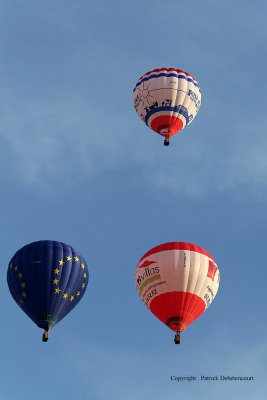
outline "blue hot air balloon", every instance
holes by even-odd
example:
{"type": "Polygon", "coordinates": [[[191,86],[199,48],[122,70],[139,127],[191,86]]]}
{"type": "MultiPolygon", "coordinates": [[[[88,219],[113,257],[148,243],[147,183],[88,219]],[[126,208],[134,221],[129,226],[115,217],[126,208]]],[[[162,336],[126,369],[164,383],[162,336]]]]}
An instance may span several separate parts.
{"type": "Polygon", "coordinates": [[[84,295],[88,282],[88,268],[84,259],[77,251],[67,244],[56,241],[44,240],[31,243],[23,247],[14,254],[8,266],[7,277],[8,286],[12,296],[21,309],[31,318],[38,327],[44,329],[43,341],[48,341],[48,331],[52,328],[74,308],[84,295]]]}

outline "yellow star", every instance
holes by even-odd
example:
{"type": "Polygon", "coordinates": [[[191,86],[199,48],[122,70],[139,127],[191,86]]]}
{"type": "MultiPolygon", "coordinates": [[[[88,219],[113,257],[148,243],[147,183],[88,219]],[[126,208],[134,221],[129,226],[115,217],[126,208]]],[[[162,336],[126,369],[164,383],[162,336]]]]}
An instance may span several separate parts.
{"type": "Polygon", "coordinates": [[[75,260],[76,261],[77,261],[78,263],[79,259],[76,255],[75,260]]]}
{"type": "Polygon", "coordinates": [[[21,285],[22,288],[25,288],[26,286],[25,282],[22,282],[21,285]]]}
{"type": "Polygon", "coordinates": [[[65,294],[64,292],[63,297],[65,300],[68,296],[68,294],[66,293],[65,294]]]}
{"type": "Polygon", "coordinates": [[[62,265],[64,264],[64,262],[62,258],[60,261],[59,259],[59,264],[62,265]]]}
{"type": "Polygon", "coordinates": [[[73,301],[74,300],[74,296],[72,295],[70,299],[70,301],[73,301]]]}
{"type": "Polygon", "coordinates": [[[78,297],[80,295],[80,291],[78,291],[76,295],[78,297]]]}
{"type": "Polygon", "coordinates": [[[54,273],[58,275],[60,271],[57,267],[54,271],[54,273]]]}
{"type": "Polygon", "coordinates": [[[82,263],[81,266],[82,269],[86,268],[85,267],[84,263],[82,263]]]}
{"type": "Polygon", "coordinates": [[[22,295],[25,299],[26,295],[26,292],[24,291],[23,290],[22,295]]]}
{"type": "Polygon", "coordinates": [[[13,264],[11,263],[9,266],[9,268],[12,268],[13,264]]]}
{"type": "Polygon", "coordinates": [[[67,261],[71,261],[71,257],[69,256],[67,256],[67,261]]]}
{"type": "Polygon", "coordinates": [[[85,272],[83,276],[85,279],[87,276],[85,272]]]}
{"type": "Polygon", "coordinates": [[[23,304],[23,300],[21,299],[20,298],[20,303],[23,304]]]}
{"type": "Polygon", "coordinates": [[[21,279],[23,275],[22,273],[19,273],[18,276],[19,279],[21,279]]]}
{"type": "Polygon", "coordinates": [[[55,293],[59,294],[61,290],[60,288],[59,290],[59,287],[55,289],[55,293]]]}
{"type": "Polygon", "coordinates": [[[18,269],[18,267],[16,265],[14,269],[15,269],[16,272],[18,269]]]}
{"type": "Polygon", "coordinates": [[[85,286],[85,283],[82,284],[82,290],[85,286]]]}
{"type": "Polygon", "coordinates": [[[57,285],[59,280],[55,278],[53,281],[54,282],[52,283],[57,285]]]}

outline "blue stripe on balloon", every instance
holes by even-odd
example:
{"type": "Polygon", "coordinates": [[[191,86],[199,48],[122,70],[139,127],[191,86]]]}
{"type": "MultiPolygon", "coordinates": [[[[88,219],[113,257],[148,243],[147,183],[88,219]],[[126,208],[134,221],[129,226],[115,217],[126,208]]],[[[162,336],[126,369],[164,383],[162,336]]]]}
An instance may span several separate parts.
{"type": "Polygon", "coordinates": [[[181,78],[187,80],[188,82],[192,82],[195,86],[199,88],[199,85],[192,80],[194,79],[191,79],[186,76],[182,75],[178,75],[174,73],[160,73],[162,74],[157,74],[151,75],[142,79],[141,81],[137,83],[133,91],[134,92],[137,87],[143,82],[148,80],[152,78],[156,78],[164,76],[167,77],[172,77],[181,78]]]}
{"type": "Polygon", "coordinates": [[[183,115],[186,120],[186,126],[189,122],[189,119],[188,112],[178,106],[173,107],[169,106],[165,106],[161,107],[158,107],[151,110],[147,113],[145,117],[145,122],[147,126],[148,124],[148,120],[152,114],[162,111],[169,111],[178,113],[182,115],[183,115]]]}

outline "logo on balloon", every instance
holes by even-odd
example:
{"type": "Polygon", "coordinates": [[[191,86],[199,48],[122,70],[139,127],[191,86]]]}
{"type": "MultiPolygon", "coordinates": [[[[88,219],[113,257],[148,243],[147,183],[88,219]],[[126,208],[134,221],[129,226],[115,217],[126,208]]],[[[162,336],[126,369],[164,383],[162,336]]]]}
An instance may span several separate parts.
{"type": "Polygon", "coordinates": [[[140,296],[145,286],[147,286],[149,283],[154,281],[160,278],[159,269],[155,261],[150,261],[146,260],[138,269],[138,274],[136,280],[137,284],[136,286],[140,296]],[[140,268],[142,272],[141,274],[140,272],[140,268]]]}

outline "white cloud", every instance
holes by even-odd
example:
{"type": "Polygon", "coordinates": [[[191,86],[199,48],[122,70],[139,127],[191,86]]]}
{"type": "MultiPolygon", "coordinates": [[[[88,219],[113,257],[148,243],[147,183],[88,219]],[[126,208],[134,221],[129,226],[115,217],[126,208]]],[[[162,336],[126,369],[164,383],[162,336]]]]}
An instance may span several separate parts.
{"type": "Polygon", "coordinates": [[[267,139],[265,134],[266,118],[262,117],[254,124],[248,125],[247,121],[235,122],[229,126],[218,126],[217,132],[216,117],[220,120],[219,104],[215,102],[210,126],[203,127],[205,120],[205,109],[200,121],[185,129],[181,136],[177,135],[173,138],[169,149],[163,146],[163,139],[141,124],[133,109],[124,108],[121,113],[108,112],[104,115],[90,103],[82,104],[82,98],[75,101],[51,104],[30,104],[12,109],[6,109],[2,119],[1,138],[3,142],[3,158],[8,165],[8,174],[29,185],[51,187],[62,182],[62,186],[93,177],[101,177],[102,172],[119,170],[123,173],[124,168],[139,169],[142,177],[148,183],[172,192],[172,194],[193,197],[204,197],[215,192],[222,192],[246,187],[250,191],[260,195],[265,192],[267,183],[267,161],[265,153],[267,139]]]}

